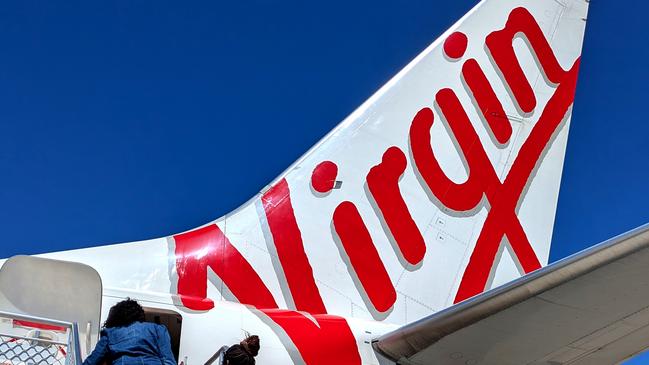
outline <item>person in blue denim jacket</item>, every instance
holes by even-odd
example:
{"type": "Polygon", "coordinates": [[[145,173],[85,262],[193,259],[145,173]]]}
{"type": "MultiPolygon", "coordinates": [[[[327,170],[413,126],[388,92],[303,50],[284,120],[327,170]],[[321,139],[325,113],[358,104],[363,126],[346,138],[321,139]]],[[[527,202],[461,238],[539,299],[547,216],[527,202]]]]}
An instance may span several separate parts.
{"type": "Polygon", "coordinates": [[[99,365],[103,364],[126,365],[136,364],[141,365],[177,365],[171,350],[170,337],[166,327],[157,324],[144,322],[144,310],[136,301],[128,298],[116,304],[111,308],[102,330],[100,339],[92,353],[88,356],[82,365],[99,365]]]}

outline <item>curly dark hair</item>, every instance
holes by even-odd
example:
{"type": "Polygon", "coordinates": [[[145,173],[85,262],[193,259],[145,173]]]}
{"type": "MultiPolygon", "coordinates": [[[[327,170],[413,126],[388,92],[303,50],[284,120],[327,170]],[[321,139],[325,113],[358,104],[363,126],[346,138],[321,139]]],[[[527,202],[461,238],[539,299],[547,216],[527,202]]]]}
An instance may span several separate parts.
{"type": "Polygon", "coordinates": [[[257,335],[253,335],[246,338],[238,344],[229,347],[225,354],[226,365],[255,365],[256,362],[254,357],[258,354],[260,347],[259,337],[257,335]]]}
{"type": "Polygon", "coordinates": [[[144,322],[145,318],[144,310],[143,309],[138,302],[127,297],[126,300],[119,302],[112,307],[104,324],[104,328],[125,327],[135,322],[144,322]]]}
{"type": "Polygon", "coordinates": [[[258,336],[256,335],[251,335],[253,336],[249,336],[242,341],[240,343],[241,346],[253,356],[257,356],[260,348],[260,341],[258,336]]]}

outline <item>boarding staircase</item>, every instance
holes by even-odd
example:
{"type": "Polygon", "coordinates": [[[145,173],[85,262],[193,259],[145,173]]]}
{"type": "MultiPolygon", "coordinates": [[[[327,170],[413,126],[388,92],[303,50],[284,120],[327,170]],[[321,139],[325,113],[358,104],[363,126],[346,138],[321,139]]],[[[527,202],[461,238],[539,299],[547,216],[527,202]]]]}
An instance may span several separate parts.
{"type": "Polygon", "coordinates": [[[87,356],[98,340],[102,293],[101,279],[95,270],[86,265],[76,263],[29,256],[16,256],[4,261],[0,260],[0,340],[0,365],[81,365],[83,357],[87,356]]]}
{"type": "Polygon", "coordinates": [[[223,346],[219,349],[215,353],[204,365],[223,365],[225,362],[225,354],[229,347],[227,346],[223,346]]]}
{"type": "Polygon", "coordinates": [[[78,327],[76,323],[65,322],[7,312],[0,311],[0,365],[29,365],[33,364],[64,365],[77,365],[82,363],[81,356],[78,327]]]}

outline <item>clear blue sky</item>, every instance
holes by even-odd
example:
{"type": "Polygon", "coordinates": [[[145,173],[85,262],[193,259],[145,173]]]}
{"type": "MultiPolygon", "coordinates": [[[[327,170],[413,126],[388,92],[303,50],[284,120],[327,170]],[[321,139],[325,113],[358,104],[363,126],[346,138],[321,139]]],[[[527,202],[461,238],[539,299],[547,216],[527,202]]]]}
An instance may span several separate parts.
{"type": "MultiPolygon", "coordinates": [[[[43,2],[30,0],[0,4],[0,226],[2,234],[0,257],[43,252],[158,237],[192,228],[222,215],[249,198],[326,133],[473,5],[476,1],[328,1],[321,4],[287,1],[282,3],[251,1],[240,2],[94,1],[43,2]]],[[[648,3],[592,0],[550,258],[557,259],[649,221],[649,126],[646,111],[649,77],[646,19],[648,3]]]]}

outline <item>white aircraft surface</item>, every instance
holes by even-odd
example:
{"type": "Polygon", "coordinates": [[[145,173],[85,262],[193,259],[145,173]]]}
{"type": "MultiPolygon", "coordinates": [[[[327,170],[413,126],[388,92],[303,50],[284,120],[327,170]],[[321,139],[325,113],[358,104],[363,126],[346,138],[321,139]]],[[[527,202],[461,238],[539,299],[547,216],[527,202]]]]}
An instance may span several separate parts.
{"type": "MultiPolygon", "coordinates": [[[[551,265],[547,265],[588,8],[588,0],[483,0],[267,187],[235,211],[194,230],[152,240],[8,259],[0,271],[0,311],[79,323],[82,358],[92,350],[109,307],[128,296],[142,302],[150,319],[168,325],[175,354],[185,365],[205,364],[221,346],[236,343],[247,333],[260,335],[262,345],[257,364],[411,364],[462,365],[481,364],[615,364],[648,347],[649,321],[649,228],[643,227],[551,265]]],[[[14,318],[0,322],[5,327],[48,330],[37,323],[14,318]]]]}

